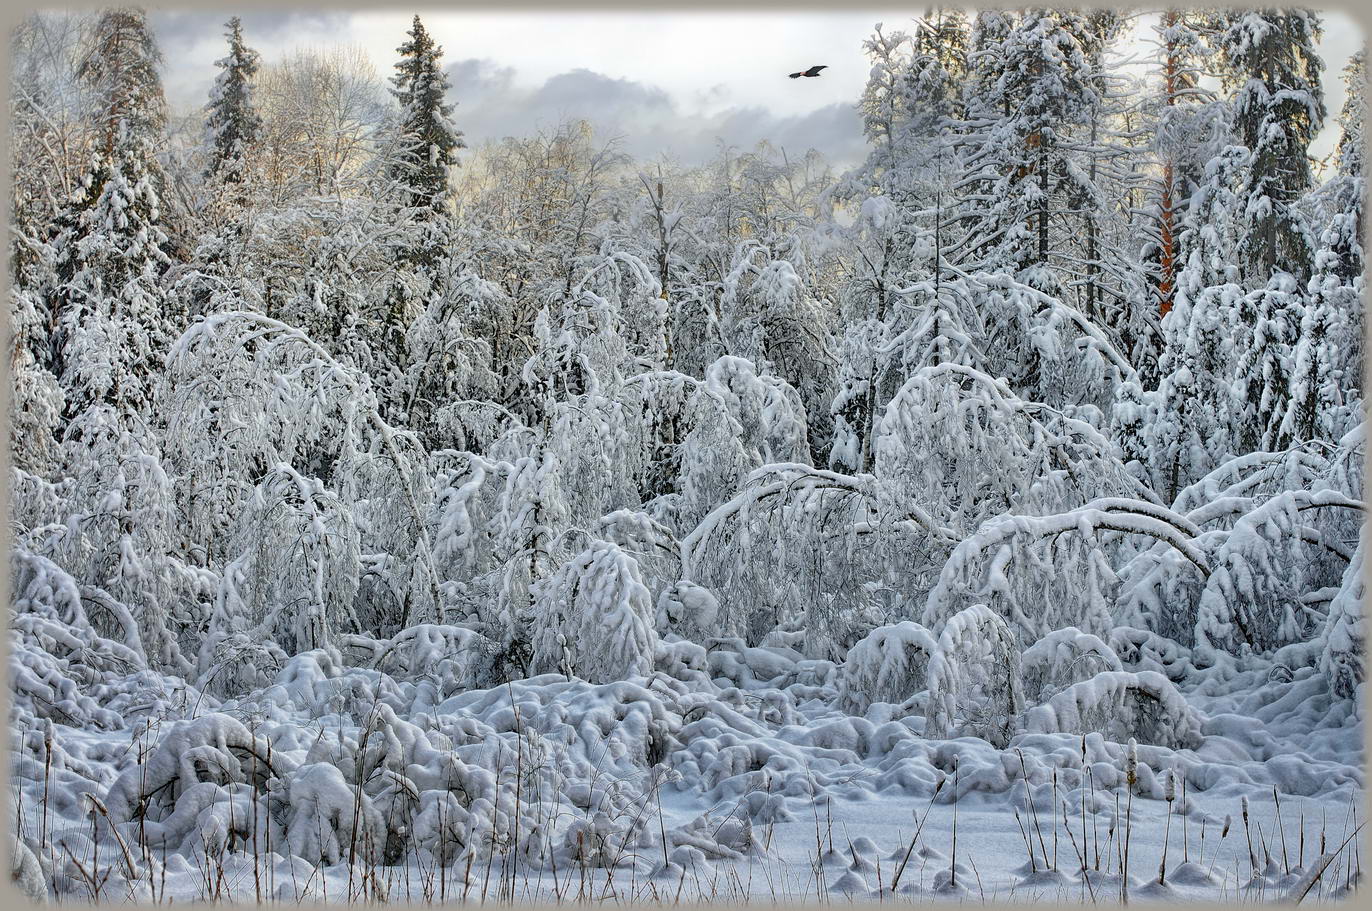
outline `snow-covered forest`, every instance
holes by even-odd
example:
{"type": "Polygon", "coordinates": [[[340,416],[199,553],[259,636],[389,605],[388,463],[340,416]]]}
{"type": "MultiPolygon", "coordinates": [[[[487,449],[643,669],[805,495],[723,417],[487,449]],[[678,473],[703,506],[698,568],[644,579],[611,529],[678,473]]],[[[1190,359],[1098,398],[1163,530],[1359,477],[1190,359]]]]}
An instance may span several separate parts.
{"type": "Polygon", "coordinates": [[[1114,902],[1134,897],[1331,899],[1358,888],[1363,796],[1363,53],[1331,73],[1317,54],[1320,18],[1308,10],[1160,11],[1141,45],[1125,13],[1036,9],[939,11],[877,27],[863,48],[871,79],[858,99],[869,157],[843,173],[801,149],[725,149],[704,165],[635,160],[580,121],[469,147],[440,48],[417,16],[385,74],[343,46],[266,59],[232,18],[203,110],[173,113],[165,102],[158,37],[140,9],[30,16],[12,34],[9,273],[9,692],[12,879],[26,895],[54,901],[955,899],[1114,902]],[[1328,122],[1340,131],[1335,154],[1317,163],[1308,148],[1328,122]],[[1347,80],[1343,110],[1326,110],[1322,80],[1347,80]]]}

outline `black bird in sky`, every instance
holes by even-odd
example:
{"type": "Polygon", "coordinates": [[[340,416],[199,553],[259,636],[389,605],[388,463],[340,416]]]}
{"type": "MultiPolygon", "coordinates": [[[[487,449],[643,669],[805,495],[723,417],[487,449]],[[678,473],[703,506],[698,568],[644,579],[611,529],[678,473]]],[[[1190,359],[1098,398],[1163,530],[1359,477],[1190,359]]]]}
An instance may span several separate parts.
{"type": "Polygon", "coordinates": [[[816,77],[820,75],[820,70],[827,68],[827,65],[815,65],[806,70],[789,74],[789,78],[795,79],[801,77],[816,77]]]}

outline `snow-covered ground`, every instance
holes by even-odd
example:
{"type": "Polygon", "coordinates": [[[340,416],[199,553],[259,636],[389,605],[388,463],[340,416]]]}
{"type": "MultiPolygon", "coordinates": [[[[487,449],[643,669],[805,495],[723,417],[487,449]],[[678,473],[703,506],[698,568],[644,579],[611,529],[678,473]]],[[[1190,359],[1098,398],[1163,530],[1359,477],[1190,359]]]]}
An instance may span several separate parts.
{"type": "Polygon", "coordinates": [[[1130,746],[1093,731],[1028,732],[1046,725],[1032,706],[1017,720],[1004,750],[978,738],[925,739],[922,696],[904,706],[877,702],[857,716],[834,709],[843,669],[779,645],[755,649],[718,639],[706,649],[679,641],[659,643],[653,674],[600,686],[551,674],[484,690],[456,691],[440,671],[396,676],[354,665],[336,649],[293,657],[274,685],[223,703],[172,678],[110,671],[68,681],[50,704],[80,725],[40,722],[12,730],[20,833],[61,898],[284,899],[457,898],[689,900],[879,898],[893,889],[909,897],[1082,902],[1119,900],[1127,845],[1129,897],[1243,900],[1288,896],[1321,871],[1310,897],[1340,895],[1360,874],[1357,831],[1363,820],[1362,730],[1350,700],[1331,700],[1324,676],[1307,668],[1290,679],[1269,660],[1185,680],[1178,704],[1153,709],[1188,713],[1151,721],[1196,732],[1185,749],[1137,744],[1130,788],[1130,746]]]}

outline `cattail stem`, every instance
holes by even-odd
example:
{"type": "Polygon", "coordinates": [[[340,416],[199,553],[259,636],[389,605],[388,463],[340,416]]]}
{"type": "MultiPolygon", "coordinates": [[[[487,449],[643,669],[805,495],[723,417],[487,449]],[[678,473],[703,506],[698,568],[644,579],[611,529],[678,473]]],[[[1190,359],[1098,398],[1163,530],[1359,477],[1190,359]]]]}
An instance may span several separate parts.
{"type": "MultiPolygon", "coordinates": [[[[894,893],[898,885],[900,879],[932,809],[932,804],[946,781],[946,778],[940,778],[926,808],[923,819],[919,820],[916,830],[908,848],[893,878],[891,892],[894,893]]],[[[1018,813],[1016,809],[1016,817],[1018,822],[1018,813]]]]}
{"type": "Polygon", "coordinates": [[[1045,870],[1048,865],[1047,851],[1038,820],[1036,808],[1034,805],[1027,774],[1027,769],[1022,750],[1017,750],[1021,766],[1027,805],[1044,860],[1045,870]]]}
{"type": "Polygon", "coordinates": [[[1186,778],[1184,772],[1180,779],[1180,790],[1182,806],[1181,809],[1183,832],[1183,864],[1189,863],[1188,813],[1186,807],[1186,778]]]}
{"type": "Polygon", "coordinates": [[[1250,871],[1251,875],[1256,875],[1256,857],[1253,846],[1251,830],[1249,823],[1248,800],[1246,796],[1241,799],[1242,815],[1242,820],[1244,825],[1250,862],[1250,871]]]}
{"type": "Polygon", "coordinates": [[[1281,836],[1283,867],[1285,874],[1289,875],[1290,871],[1287,848],[1285,830],[1282,820],[1280,800],[1278,790],[1274,784],[1273,789],[1274,800],[1276,808],[1276,820],[1281,836]]]}
{"type": "Polygon", "coordinates": [[[952,846],[950,872],[950,887],[956,887],[957,852],[958,791],[959,762],[954,756],[953,767],[954,774],[953,797],[952,846]]]}
{"type": "Polygon", "coordinates": [[[1159,885],[1165,885],[1165,879],[1167,863],[1167,857],[1170,835],[1170,822],[1173,814],[1172,809],[1172,805],[1169,801],[1167,815],[1165,825],[1164,846],[1160,863],[1159,874],[1159,885]]]}
{"type": "Polygon", "coordinates": [[[1031,844],[1029,840],[1027,832],[1024,827],[1021,817],[1017,808],[1013,809],[1016,822],[1020,829],[1022,836],[1031,865],[1031,872],[1036,873],[1037,869],[1036,861],[1032,852],[1031,844]]]}
{"type": "Polygon", "coordinates": [[[1057,810],[1057,773],[1055,768],[1052,772],[1052,809],[1053,817],[1052,821],[1053,841],[1053,855],[1052,868],[1055,873],[1058,868],[1058,832],[1056,812],[1057,810]]]}

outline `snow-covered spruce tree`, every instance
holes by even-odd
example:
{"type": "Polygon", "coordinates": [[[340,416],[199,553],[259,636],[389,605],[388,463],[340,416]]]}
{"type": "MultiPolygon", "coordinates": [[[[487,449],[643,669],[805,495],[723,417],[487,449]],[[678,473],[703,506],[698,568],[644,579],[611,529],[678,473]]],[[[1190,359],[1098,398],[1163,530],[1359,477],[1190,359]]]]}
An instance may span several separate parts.
{"type": "Polygon", "coordinates": [[[1241,306],[1231,311],[1231,319],[1240,324],[1231,327],[1231,336],[1239,342],[1239,358],[1234,367],[1237,375],[1234,389],[1235,405],[1229,418],[1239,452],[1283,448],[1291,439],[1281,432],[1281,424],[1290,404],[1294,350],[1307,308],[1295,278],[1282,270],[1272,275],[1265,287],[1251,292],[1241,306]]]}
{"type": "Polygon", "coordinates": [[[452,242],[450,171],[456,164],[456,150],[465,147],[461,132],[451,123],[452,105],[445,100],[450,86],[440,64],[442,53],[416,14],[406,42],[401,44],[390,91],[400,108],[383,153],[386,193],[394,202],[397,227],[387,244],[397,267],[386,292],[379,319],[378,362],[372,372],[378,380],[389,415],[396,419],[404,418],[403,401],[390,393],[410,374],[411,351],[407,332],[420,313],[430,308],[431,300],[446,294],[446,283],[455,277],[449,249],[452,242]]]}
{"type": "Polygon", "coordinates": [[[229,54],[215,63],[223,71],[216,77],[206,109],[206,131],[211,153],[206,175],[231,183],[242,182],[246,155],[261,133],[262,121],[253,102],[253,82],[259,67],[260,54],[244,44],[240,19],[236,15],[226,23],[229,54]]]}
{"type": "Polygon", "coordinates": [[[1307,149],[1322,126],[1326,114],[1318,71],[1323,66],[1316,48],[1321,29],[1315,12],[1298,8],[1232,11],[1218,43],[1225,63],[1221,75],[1230,90],[1236,135],[1251,155],[1236,195],[1246,223],[1237,261],[1249,286],[1262,286],[1276,269],[1288,271],[1302,284],[1310,277],[1314,260],[1314,239],[1296,204],[1314,182],[1307,149]]]}
{"type": "MultiPolygon", "coordinates": [[[[451,122],[453,106],[445,101],[450,86],[440,64],[441,51],[416,15],[407,41],[397,49],[402,58],[396,65],[397,74],[392,78],[393,94],[402,110],[397,128],[401,143],[390,164],[391,177],[398,183],[406,208],[427,208],[436,213],[447,212],[450,168],[456,165],[455,151],[466,147],[461,133],[451,122]]],[[[435,251],[418,247],[413,253],[421,264],[429,262],[435,251]]]]}
{"type": "Polygon", "coordinates": [[[1338,171],[1326,187],[1334,203],[1334,214],[1320,237],[1313,274],[1306,290],[1305,305],[1294,350],[1289,404],[1276,437],[1281,440],[1339,439],[1363,419],[1361,403],[1364,325],[1364,261],[1362,239],[1365,184],[1363,175],[1364,53],[1360,50],[1350,61],[1345,74],[1348,85],[1347,100],[1340,118],[1343,130],[1338,149],[1338,171]]]}
{"type": "Polygon", "coordinates": [[[650,673],[657,636],[653,626],[654,611],[651,593],[643,583],[638,562],[614,544],[595,541],[591,547],[534,587],[531,672],[536,673],[560,672],[596,683],[608,683],[650,673]]]}
{"type": "Polygon", "coordinates": [[[158,364],[179,322],[177,302],[163,293],[158,280],[169,262],[160,195],[166,182],[155,156],[156,139],[165,122],[165,103],[157,67],[161,57],[141,10],[115,9],[101,14],[80,72],[99,98],[99,139],[88,173],[59,218],[53,296],[53,371],[63,384],[69,421],[91,406],[110,405],[120,412],[147,411],[158,364]]]}

